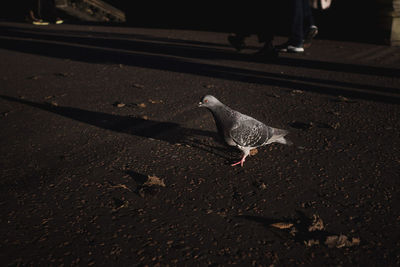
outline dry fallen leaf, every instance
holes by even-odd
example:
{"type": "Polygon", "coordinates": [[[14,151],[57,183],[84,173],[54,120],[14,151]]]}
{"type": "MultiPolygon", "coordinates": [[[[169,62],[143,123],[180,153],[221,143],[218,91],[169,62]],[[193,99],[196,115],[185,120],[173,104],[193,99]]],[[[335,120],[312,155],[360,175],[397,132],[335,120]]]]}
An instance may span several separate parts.
{"type": "Polygon", "coordinates": [[[320,230],[318,231],[322,231],[324,228],[324,224],[322,220],[318,215],[314,214],[313,215],[313,221],[311,225],[309,226],[308,231],[310,232],[320,230]]]}
{"type": "Polygon", "coordinates": [[[123,208],[125,208],[129,206],[129,201],[124,201],[122,204],[116,207],[112,208],[111,212],[112,210],[112,212],[116,212],[123,208]]]}
{"type": "Polygon", "coordinates": [[[120,188],[125,189],[129,191],[133,191],[131,189],[124,184],[118,184],[114,186],[110,186],[113,188],[120,188]]]}
{"type": "Polygon", "coordinates": [[[319,240],[311,239],[310,240],[304,241],[304,242],[307,247],[311,247],[315,245],[319,245],[319,243],[320,245],[319,240]]]}
{"type": "Polygon", "coordinates": [[[280,229],[288,229],[292,227],[293,225],[292,223],[280,222],[276,223],[270,224],[270,226],[280,229]]]}
{"type": "Polygon", "coordinates": [[[332,236],[328,236],[326,239],[325,244],[326,245],[330,248],[337,247],[335,248],[349,247],[357,245],[361,244],[360,243],[360,239],[358,238],[352,238],[352,241],[349,241],[347,236],[343,235],[338,236],[336,235],[332,236]]]}
{"type": "Polygon", "coordinates": [[[149,99],[148,102],[152,104],[158,104],[163,103],[163,100],[155,100],[149,99]]]}
{"type": "Polygon", "coordinates": [[[144,184],[143,182],[143,186],[159,186],[164,187],[166,186],[163,179],[160,179],[160,178],[156,176],[152,176],[148,175],[148,179],[144,184]]]}
{"type": "Polygon", "coordinates": [[[344,102],[349,102],[350,101],[349,98],[345,97],[340,95],[341,96],[338,96],[339,101],[344,102]]]}
{"type": "Polygon", "coordinates": [[[38,75],[35,75],[27,78],[33,80],[37,80],[42,77],[38,75]]]}
{"type": "Polygon", "coordinates": [[[259,187],[259,188],[263,190],[267,189],[267,185],[266,187],[265,183],[261,183],[259,187]]]}
{"type": "Polygon", "coordinates": [[[120,108],[124,107],[126,104],[118,101],[117,101],[113,103],[113,106],[120,108]]]}
{"type": "Polygon", "coordinates": [[[292,94],[302,94],[305,92],[301,90],[295,90],[297,89],[291,91],[292,94]]]}
{"type": "Polygon", "coordinates": [[[341,126],[339,122],[337,122],[332,124],[331,123],[330,127],[335,130],[339,128],[341,127],[339,126],[341,126]]]}
{"type": "Polygon", "coordinates": [[[352,245],[359,245],[360,243],[360,238],[353,237],[352,240],[352,245]]]}
{"type": "Polygon", "coordinates": [[[145,86],[141,84],[135,83],[131,85],[134,87],[139,88],[144,88],[145,86]]]}

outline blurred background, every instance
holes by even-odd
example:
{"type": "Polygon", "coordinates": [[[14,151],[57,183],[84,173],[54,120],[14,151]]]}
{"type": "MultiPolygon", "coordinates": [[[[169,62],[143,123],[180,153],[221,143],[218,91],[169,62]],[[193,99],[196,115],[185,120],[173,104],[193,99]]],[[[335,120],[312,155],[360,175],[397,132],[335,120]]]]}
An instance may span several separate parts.
{"type": "MultiPolygon", "coordinates": [[[[232,32],[237,24],[247,24],[246,19],[255,12],[262,15],[262,10],[253,7],[251,2],[245,2],[241,3],[237,1],[228,2],[194,1],[159,1],[149,0],[145,1],[111,0],[55,0],[57,8],[62,12],[67,23],[103,23],[112,24],[116,23],[132,27],[146,27],[171,28],[232,32]]],[[[313,10],[320,31],[318,38],[345,40],[394,45],[400,45],[400,0],[333,0],[330,8],[326,10],[313,10]]],[[[0,12],[1,19],[22,21],[24,17],[22,5],[26,1],[14,1],[8,0],[0,12]]],[[[286,25],[282,23],[276,25],[278,33],[285,34],[286,25]]]]}

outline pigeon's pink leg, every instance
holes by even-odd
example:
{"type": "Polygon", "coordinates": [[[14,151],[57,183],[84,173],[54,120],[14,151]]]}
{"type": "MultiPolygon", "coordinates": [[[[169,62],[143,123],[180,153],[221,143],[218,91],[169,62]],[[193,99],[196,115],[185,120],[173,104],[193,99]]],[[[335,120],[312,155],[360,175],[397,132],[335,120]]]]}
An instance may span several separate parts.
{"type": "Polygon", "coordinates": [[[233,164],[230,166],[235,166],[239,164],[240,164],[242,168],[245,161],[245,157],[246,159],[247,155],[243,155],[242,159],[240,161],[233,164]]]}

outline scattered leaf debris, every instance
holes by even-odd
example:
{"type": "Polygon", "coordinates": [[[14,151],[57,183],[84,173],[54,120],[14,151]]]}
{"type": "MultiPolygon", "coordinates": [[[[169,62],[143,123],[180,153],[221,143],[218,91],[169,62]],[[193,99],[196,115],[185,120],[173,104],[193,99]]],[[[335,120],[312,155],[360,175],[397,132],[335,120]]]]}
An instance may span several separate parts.
{"type": "Polygon", "coordinates": [[[152,104],[159,104],[163,103],[163,100],[158,100],[148,99],[148,102],[152,104]]]}
{"type": "Polygon", "coordinates": [[[145,86],[141,84],[137,83],[134,83],[133,82],[132,87],[139,88],[143,89],[145,86]]]}
{"type": "Polygon", "coordinates": [[[125,189],[129,191],[132,191],[129,187],[124,184],[118,184],[116,185],[112,185],[111,188],[118,188],[125,189]]]}
{"type": "Polygon", "coordinates": [[[324,244],[330,248],[339,248],[356,246],[360,244],[360,238],[354,236],[350,241],[347,236],[342,234],[338,235],[329,235],[325,230],[325,226],[323,220],[317,214],[313,214],[311,223],[308,227],[304,229],[300,222],[293,223],[287,222],[279,222],[270,224],[270,226],[279,229],[283,230],[290,229],[290,234],[295,237],[299,234],[299,236],[308,236],[302,240],[307,247],[324,244]]]}
{"type": "Polygon", "coordinates": [[[262,182],[259,186],[260,189],[263,190],[267,189],[267,185],[266,184],[262,182]]]}
{"type": "Polygon", "coordinates": [[[154,194],[158,192],[160,187],[164,187],[166,186],[164,180],[154,175],[149,175],[148,174],[147,179],[143,184],[138,187],[137,193],[142,197],[144,197],[148,194],[154,194]]]}
{"type": "Polygon", "coordinates": [[[289,228],[293,227],[293,223],[281,222],[276,223],[271,224],[269,225],[275,228],[282,229],[291,229],[289,228]]]}
{"type": "Polygon", "coordinates": [[[326,238],[325,245],[326,245],[330,248],[332,248],[337,247],[335,248],[350,247],[355,246],[360,244],[360,239],[358,238],[352,238],[351,242],[346,235],[344,235],[340,234],[342,235],[337,235],[329,236],[326,238]]]}
{"type": "Polygon", "coordinates": [[[125,208],[129,206],[129,201],[123,199],[113,198],[114,206],[111,211],[114,212],[116,212],[123,208],[125,208]]]}
{"type": "Polygon", "coordinates": [[[324,222],[322,220],[318,215],[314,214],[313,215],[313,220],[312,224],[308,227],[308,231],[311,232],[316,231],[320,231],[324,230],[325,226],[324,227],[324,222]]]}
{"type": "Polygon", "coordinates": [[[28,77],[28,79],[33,80],[37,80],[41,78],[41,76],[39,75],[35,75],[28,77]]]}
{"type": "Polygon", "coordinates": [[[54,107],[58,107],[59,106],[57,102],[53,101],[49,101],[51,102],[47,102],[48,104],[54,107]]]}
{"type": "Polygon", "coordinates": [[[292,90],[291,93],[292,95],[297,94],[302,94],[305,92],[302,90],[294,89],[296,90],[292,90]]]}
{"type": "Polygon", "coordinates": [[[304,240],[304,244],[308,247],[311,247],[315,245],[319,245],[320,244],[319,240],[315,239],[312,239],[308,240],[304,240]]]}
{"type": "Polygon", "coordinates": [[[338,122],[331,124],[330,127],[335,130],[338,130],[336,129],[340,128],[340,126],[341,126],[339,122],[338,122]]]}
{"type": "Polygon", "coordinates": [[[148,187],[155,186],[159,186],[164,187],[166,186],[163,179],[160,179],[159,177],[152,175],[153,176],[149,175],[148,174],[148,178],[147,181],[143,183],[143,186],[150,186],[148,187]]]}
{"type": "Polygon", "coordinates": [[[68,73],[62,72],[58,72],[53,74],[56,76],[61,77],[67,77],[70,75],[68,73]]]}
{"type": "Polygon", "coordinates": [[[350,103],[354,103],[357,102],[353,100],[343,96],[339,95],[337,98],[338,102],[350,103]]]}
{"type": "Polygon", "coordinates": [[[113,106],[120,108],[127,106],[126,105],[126,104],[118,101],[114,103],[113,106]]]}
{"type": "Polygon", "coordinates": [[[342,102],[349,102],[349,99],[346,97],[340,95],[339,97],[338,95],[338,100],[342,102]]]}

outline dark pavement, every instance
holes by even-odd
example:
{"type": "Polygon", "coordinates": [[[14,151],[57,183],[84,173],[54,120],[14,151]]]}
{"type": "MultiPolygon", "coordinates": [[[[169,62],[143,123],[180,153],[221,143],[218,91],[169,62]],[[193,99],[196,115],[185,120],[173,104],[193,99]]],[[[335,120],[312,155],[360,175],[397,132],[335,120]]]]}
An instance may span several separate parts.
{"type": "MultiPolygon", "coordinates": [[[[278,60],[270,61],[251,55],[259,46],[254,36],[248,43],[249,48],[238,54],[226,42],[227,33],[199,31],[77,25],[54,25],[39,27],[21,23],[0,22],[0,156],[1,262],[6,266],[45,265],[88,266],[198,266],[238,264],[242,266],[287,266],[301,264],[311,266],[398,266],[400,262],[400,198],[399,194],[400,152],[400,48],[353,42],[317,39],[305,54],[282,54],[278,60]],[[211,114],[196,105],[204,94],[212,94],[231,107],[275,127],[290,130],[289,138],[295,145],[290,147],[274,144],[260,149],[256,155],[248,158],[243,168],[229,165],[241,157],[238,151],[226,147],[219,141],[211,114]],[[147,185],[148,176],[156,176],[164,181],[165,187],[147,185]],[[347,242],[327,243],[341,235],[347,237],[347,242]],[[313,231],[313,218],[323,222],[323,226],[313,231]]],[[[276,37],[276,44],[286,40],[276,37]]]]}

